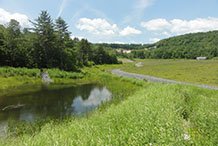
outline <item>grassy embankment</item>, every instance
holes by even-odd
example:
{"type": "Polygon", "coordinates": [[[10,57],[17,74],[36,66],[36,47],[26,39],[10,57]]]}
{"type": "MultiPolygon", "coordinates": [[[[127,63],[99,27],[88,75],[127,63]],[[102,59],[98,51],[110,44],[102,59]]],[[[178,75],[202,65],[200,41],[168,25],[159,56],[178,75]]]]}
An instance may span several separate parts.
{"type": "MultiPolygon", "coordinates": [[[[95,69],[89,69],[88,71],[93,73],[89,75],[93,79],[98,79],[108,83],[111,89],[118,93],[122,93],[120,97],[126,96],[124,100],[118,104],[113,103],[104,110],[97,110],[91,114],[88,118],[69,119],[61,123],[50,122],[43,126],[41,130],[33,135],[25,134],[15,137],[10,137],[1,141],[1,145],[151,145],[203,145],[218,145],[218,92],[194,87],[177,85],[158,84],[148,83],[140,81],[130,80],[115,77],[95,69]],[[123,94],[130,91],[135,87],[138,88],[138,92],[131,94],[123,94]],[[191,138],[188,140],[184,140],[184,134],[188,134],[191,138]],[[121,87],[126,85],[129,84],[128,88],[125,87],[123,93],[121,87]],[[139,85],[139,86],[133,86],[132,82],[139,85]],[[116,85],[118,80],[123,81],[116,85]]],[[[102,69],[107,67],[99,67],[102,69]]]]}
{"type": "MultiPolygon", "coordinates": [[[[97,68],[93,67],[94,68],[86,68],[80,73],[67,72],[61,71],[57,69],[51,69],[47,70],[54,81],[50,86],[47,86],[47,88],[56,88],[56,87],[60,88],[60,86],[54,86],[62,84],[63,88],[67,86],[75,86],[81,84],[85,84],[94,83],[101,84],[107,87],[113,94],[113,99],[112,101],[101,106],[100,109],[103,110],[107,108],[111,103],[116,104],[123,100],[130,95],[134,94],[135,91],[139,89],[142,85],[140,82],[127,79],[124,79],[107,75],[106,76],[104,72],[100,72],[97,68]]],[[[40,76],[40,69],[15,68],[7,67],[5,68],[0,68],[0,82],[3,84],[0,84],[0,97],[5,95],[10,96],[17,95],[21,95],[25,93],[36,92],[41,89],[42,82],[40,76]]],[[[10,131],[9,135],[19,135],[27,133],[32,134],[39,131],[44,124],[52,119],[45,119],[35,122],[37,123],[29,123],[21,122],[17,123],[17,121],[10,121],[9,126],[9,131],[10,131]]],[[[55,122],[60,122],[59,120],[55,120],[55,122]]]]}
{"type": "MultiPolygon", "coordinates": [[[[72,85],[93,83],[97,83],[105,85],[114,93],[117,94],[115,95],[120,94],[120,92],[125,95],[125,94],[122,90],[122,93],[121,90],[130,89],[128,90],[130,91],[126,93],[131,93],[131,91],[135,91],[138,88],[137,85],[138,84],[137,81],[132,81],[128,79],[123,79],[119,78],[118,80],[112,76],[105,75],[105,73],[104,72],[100,72],[98,68],[95,67],[91,68],[87,68],[83,69],[80,73],[70,72],[61,71],[57,69],[49,69],[47,70],[50,76],[54,82],[50,84],[62,84],[66,85],[68,84],[72,85]],[[122,88],[123,83],[125,83],[123,87],[122,88]]],[[[40,71],[39,69],[35,69],[19,68],[5,67],[7,68],[0,68],[0,92],[1,90],[0,96],[4,93],[10,92],[11,89],[15,89],[20,86],[27,85],[42,84],[42,81],[40,75],[40,71]]]]}
{"type": "Polygon", "coordinates": [[[172,85],[167,85],[153,84],[131,96],[118,105],[113,104],[103,111],[96,110],[89,118],[74,119],[66,121],[60,124],[50,123],[46,124],[38,134],[37,132],[34,136],[28,135],[21,135],[20,137],[5,139],[2,145],[149,145],[150,142],[154,145],[190,145],[192,144],[200,146],[209,145],[218,145],[217,137],[218,129],[217,125],[218,119],[218,112],[217,100],[218,92],[199,89],[195,88],[172,85]],[[186,132],[190,136],[190,140],[184,140],[183,136],[186,132]]]}
{"type": "Polygon", "coordinates": [[[119,68],[123,70],[124,71],[141,74],[149,75],[164,78],[193,83],[204,84],[206,84],[214,86],[218,86],[218,60],[204,60],[200,61],[194,60],[178,60],[168,59],[170,60],[164,59],[148,59],[142,60],[138,59],[131,63],[128,62],[123,64],[124,65],[108,66],[107,65],[103,68],[108,69],[119,68]],[[143,67],[136,67],[135,64],[139,62],[142,62],[143,67]]]}
{"type": "MultiPolygon", "coordinates": [[[[17,68],[8,67],[1,67],[0,70],[0,90],[2,90],[19,86],[19,85],[28,84],[39,84],[41,83],[40,70],[38,69],[17,68]]],[[[54,81],[54,83],[70,83],[75,80],[72,79],[80,79],[85,75],[82,73],[73,73],[57,70],[59,69],[49,69],[47,70],[50,76],[54,81]]]]}

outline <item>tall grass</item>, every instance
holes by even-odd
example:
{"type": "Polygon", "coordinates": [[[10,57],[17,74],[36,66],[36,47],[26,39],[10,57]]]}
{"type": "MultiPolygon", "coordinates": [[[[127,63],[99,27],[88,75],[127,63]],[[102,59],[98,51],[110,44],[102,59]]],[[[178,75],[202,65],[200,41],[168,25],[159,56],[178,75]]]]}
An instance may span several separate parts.
{"type": "MultiPolygon", "coordinates": [[[[7,67],[0,67],[0,90],[5,90],[6,89],[16,87],[25,84],[39,84],[41,83],[40,70],[38,69],[19,68],[7,67]]],[[[74,72],[70,72],[62,71],[58,69],[49,69],[47,70],[46,70],[54,81],[54,83],[75,83],[77,78],[79,80],[83,78],[85,74],[81,72],[80,73],[74,72]]],[[[3,92],[5,91],[1,91],[3,92]]]]}
{"type": "Polygon", "coordinates": [[[70,119],[60,124],[58,124],[51,122],[45,125],[40,132],[33,136],[25,135],[15,138],[10,138],[2,142],[3,145],[53,145],[132,145],[203,145],[201,146],[210,145],[217,145],[218,99],[218,92],[200,89],[192,87],[177,85],[150,84],[128,98],[119,104],[112,104],[107,109],[102,111],[100,110],[95,111],[92,115],[86,118],[70,119]],[[186,133],[188,128],[188,133],[190,137],[189,141],[184,139],[184,133],[186,133]],[[189,127],[184,127],[184,121],[189,121],[190,123],[189,127]],[[184,117],[184,110],[188,116],[184,117]]]}
{"type": "MultiPolygon", "coordinates": [[[[72,80],[75,82],[70,82],[72,87],[72,85],[80,84],[95,83],[101,84],[105,86],[111,91],[113,95],[113,99],[110,103],[105,103],[98,109],[102,111],[106,109],[111,103],[116,104],[120,103],[123,100],[130,95],[131,95],[143,85],[139,85],[135,84],[135,80],[134,82],[128,79],[124,79],[119,77],[112,76],[108,73],[100,72],[94,68],[90,70],[89,69],[90,72],[88,73],[88,69],[84,70],[83,74],[86,74],[86,76],[79,80],[72,80]]],[[[32,123],[20,122],[14,121],[10,121],[8,124],[9,129],[8,130],[9,132],[9,136],[17,136],[25,134],[33,134],[39,131],[43,125],[49,121],[55,119],[46,119],[44,120],[40,120],[36,122],[32,123]]],[[[42,86],[36,84],[36,85],[32,86],[31,85],[29,90],[28,86],[23,86],[20,88],[13,89],[14,93],[8,93],[8,90],[4,90],[7,96],[12,95],[17,95],[27,93],[34,92],[41,89],[39,88],[42,86]]],[[[47,87],[48,88],[55,88],[55,84],[47,87]]],[[[60,80],[67,80],[67,78],[60,78],[60,80]]],[[[8,77],[10,78],[6,78],[6,81],[7,80],[12,77],[8,77]]],[[[23,76],[16,76],[19,77],[23,78],[23,76]]],[[[63,73],[60,71],[56,71],[61,73],[63,73]]],[[[57,121],[62,122],[58,120],[57,118],[57,121]]],[[[63,83],[66,84],[66,82],[63,83]]]]}
{"type": "MultiPolygon", "coordinates": [[[[38,69],[33,69],[21,68],[5,67],[1,67],[0,70],[0,76],[5,77],[22,76],[34,77],[39,78],[40,76],[40,70],[38,69]]],[[[52,78],[66,78],[73,79],[82,78],[83,76],[83,74],[82,73],[70,72],[62,71],[58,69],[47,69],[47,70],[49,74],[52,78]]]]}
{"type": "Polygon", "coordinates": [[[113,67],[119,68],[125,71],[130,72],[141,74],[149,75],[159,77],[176,80],[194,83],[202,84],[206,84],[218,86],[218,60],[203,60],[199,61],[195,60],[186,60],[178,59],[180,60],[166,59],[146,59],[142,60],[136,60],[135,62],[131,63],[126,63],[122,65],[114,66],[108,66],[108,68],[115,68],[113,67]],[[143,66],[141,67],[137,67],[134,65],[138,62],[142,62],[143,66]]]}
{"type": "Polygon", "coordinates": [[[218,145],[218,91],[203,89],[195,87],[179,85],[174,85],[151,83],[136,80],[117,77],[101,71],[97,68],[88,68],[83,71],[85,75],[82,79],[87,82],[92,82],[94,81],[105,85],[113,92],[114,98],[114,102],[104,105],[97,110],[84,117],[78,118],[70,118],[60,123],[60,122],[51,121],[39,128],[39,131],[32,134],[29,134],[21,131],[22,134],[15,137],[10,137],[0,140],[0,145],[16,145],[18,146],[29,145],[27,146],[36,145],[89,145],[170,145],[182,146],[184,145],[196,145],[200,146],[211,145],[218,145]],[[185,139],[183,134],[187,134],[189,138],[185,139]]]}

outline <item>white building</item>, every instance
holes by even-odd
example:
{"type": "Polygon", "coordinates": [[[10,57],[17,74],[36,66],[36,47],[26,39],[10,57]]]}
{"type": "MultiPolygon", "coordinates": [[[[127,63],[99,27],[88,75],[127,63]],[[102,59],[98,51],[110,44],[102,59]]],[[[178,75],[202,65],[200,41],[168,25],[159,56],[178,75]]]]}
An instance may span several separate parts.
{"type": "Polygon", "coordinates": [[[115,50],[119,53],[128,54],[132,52],[131,50],[119,49],[115,50]]]}
{"type": "Polygon", "coordinates": [[[127,54],[131,53],[131,50],[123,50],[124,55],[125,54],[127,54]]]}
{"type": "Polygon", "coordinates": [[[206,57],[198,57],[195,59],[200,60],[206,60],[208,58],[206,57]]]}

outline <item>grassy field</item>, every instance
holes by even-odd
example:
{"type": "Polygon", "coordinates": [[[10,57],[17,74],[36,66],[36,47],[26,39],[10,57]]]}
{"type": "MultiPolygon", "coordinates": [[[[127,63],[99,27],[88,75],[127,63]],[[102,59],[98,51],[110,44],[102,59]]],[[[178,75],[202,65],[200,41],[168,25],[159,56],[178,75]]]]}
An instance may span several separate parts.
{"type": "MultiPolygon", "coordinates": [[[[41,84],[42,82],[40,75],[40,70],[38,69],[17,68],[10,67],[0,67],[0,91],[2,91],[2,92],[6,89],[13,88],[21,85],[28,84],[41,84]]],[[[76,80],[79,80],[83,78],[84,74],[82,73],[77,73],[61,71],[57,69],[49,69],[47,70],[50,76],[54,81],[54,85],[56,83],[60,84],[62,83],[64,84],[69,83],[73,83],[78,81],[76,80]]]]}
{"type": "Polygon", "coordinates": [[[177,85],[173,85],[151,84],[145,83],[144,89],[142,89],[119,104],[111,104],[105,111],[98,110],[93,113],[89,117],[77,119],[70,119],[58,124],[54,122],[51,122],[45,125],[40,132],[33,135],[23,135],[5,140],[0,141],[2,145],[15,145],[19,146],[28,145],[28,146],[35,145],[110,145],[172,145],[196,145],[200,146],[211,145],[217,145],[218,143],[217,135],[218,131],[218,91],[210,91],[202,89],[177,85]],[[187,134],[190,138],[186,141],[183,134],[187,134]]]}
{"type": "MultiPolygon", "coordinates": [[[[0,139],[0,145],[16,145],[18,146],[29,145],[27,146],[36,145],[107,145],[176,145],[181,146],[186,145],[209,146],[218,145],[218,91],[208,90],[190,86],[176,85],[171,85],[145,82],[136,80],[117,77],[105,72],[106,70],[118,67],[122,67],[127,66],[129,70],[133,64],[129,64],[110,66],[101,66],[83,69],[83,78],[79,79],[84,82],[98,82],[106,85],[115,95],[115,101],[103,106],[86,117],[68,119],[60,123],[60,122],[51,121],[41,127],[39,131],[30,134],[24,132],[14,137],[9,137],[5,139],[0,139]]],[[[34,77],[27,76],[31,81],[34,77]]],[[[16,76],[11,76],[10,78],[20,78],[16,76]]],[[[7,81],[7,77],[3,78],[7,81]]]]}
{"type": "MultiPolygon", "coordinates": [[[[127,97],[131,95],[136,91],[140,89],[144,85],[139,81],[134,81],[130,79],[125,79],[114,76],[105,75],[105,72],[100,72],[98,68],[92,67],[94,68],[86,68],[80,73],[64,72],[56,69],[48,70],[48,72],[51,72],[50,75],[54,81],[51,85],[46,88],[54,88],[58,85],[63,84],[63,87],[75,85],[95,83],[106,86],[113,94],[113,100],[107,104],[101,105],[101,110],[105,110],[110,103],[117,104],[119,103],[127,97]],[[66,76],[59,76],[64,74],[66,76]],[[76,74],[77,76],[72,78],[76,74]]],[[[41,89],[42,82],[39,75],[40,71],[37,69],[15,68],[0,68],[1,73],[0,78],[1,83],[0,86],[0,97],[5,96],[21,95],[27,93],[36,92],[41,89]]],[[[9,135],[14,135],[16,136],[22,134],[32,134],[36,132],[41,129],[42,125],[50,119],[44,119],[46,120],[38,121],[35,124],[20,122],[19,123],[12,121],[9,122],[10,131],[9,135]]],[[[57,87],[60,88],[60,86],[57,87]]]]}
{"type": "Polygon", "coordinates": [[[218,86],[218,60],[204,60],[200,61],[194,60],[173,60],[159,59],[161,60],[153,59],[146,59],[144,60],[135,60],[134,62],[130,63],[125,60],[126,63],[122,64],[123,65],[111,66],[105,66],[104,69],[106,70],[110,70],[115,68],[119,68],[123,70],[124,71],[141,74],[149,75],[164,78],[171,79],[179,81],[192,82],[190,83],[206,84],[211,85],[218,86]],[[142,62],[143,67],[136,67],[135,64],[139,62],[142,62]]]}

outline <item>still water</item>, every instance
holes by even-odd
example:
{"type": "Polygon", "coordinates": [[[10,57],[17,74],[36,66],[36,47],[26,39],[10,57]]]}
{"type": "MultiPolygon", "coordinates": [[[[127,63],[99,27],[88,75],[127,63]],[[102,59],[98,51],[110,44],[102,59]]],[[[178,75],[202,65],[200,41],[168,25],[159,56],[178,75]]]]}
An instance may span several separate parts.
{"type": "Polygon", "coordinates": [[[113,94],[104,86],[99,85],[95,84],[84,84],[86,85],[70,86],[56,85],[53,87],[42,86],[24,87],[15,91],[14,90],[3,96],[0,96],[0,129],[3,130],[7,126],[7,122],[10,120],[20,121],[33,122],[40,119],[49,118],[63,119],[64,118],[70,116],[82,115],[94,109],[104,102],[111,100],[113,94]],[[31,88],[30,92],[26,91],[31,88]],[[37,89],[35,92],[33,88],[37,89]],[[21,92],[25,90],[25,93],[21,92]]]}

